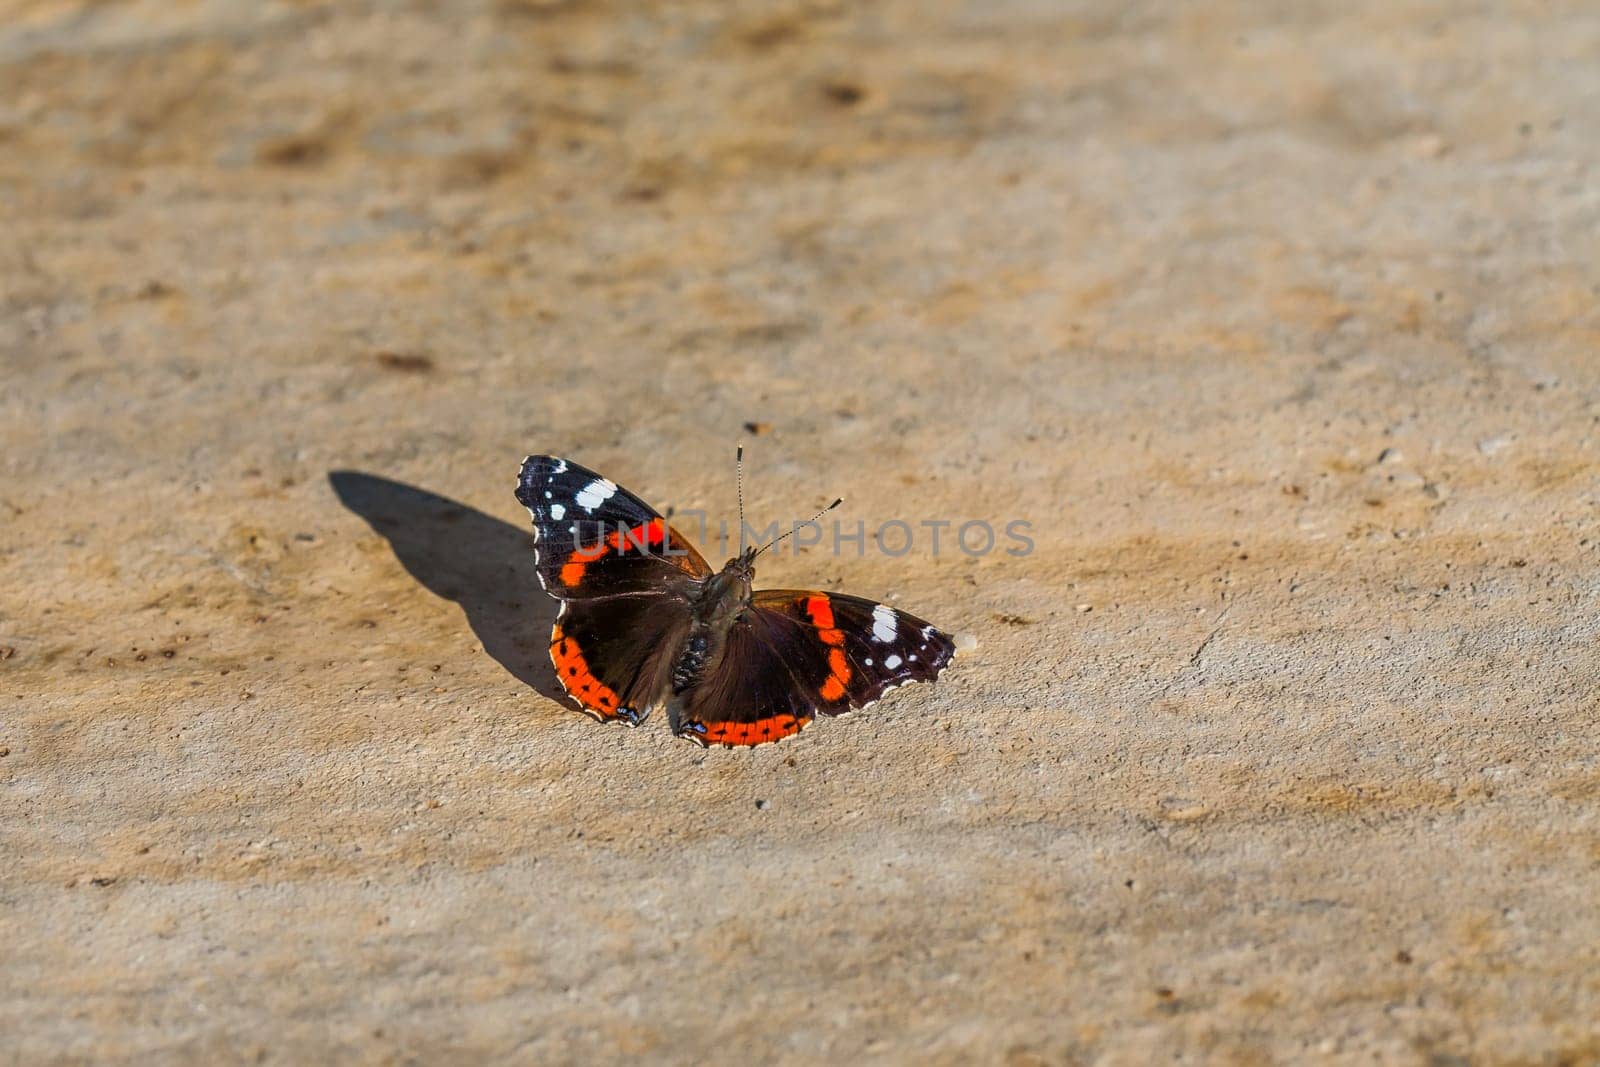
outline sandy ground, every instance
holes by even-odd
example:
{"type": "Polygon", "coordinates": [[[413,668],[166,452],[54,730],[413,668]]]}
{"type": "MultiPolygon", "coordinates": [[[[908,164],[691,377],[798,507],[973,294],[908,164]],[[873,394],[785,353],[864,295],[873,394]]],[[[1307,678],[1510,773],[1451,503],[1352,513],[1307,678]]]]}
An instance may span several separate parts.
{"type": "Polygon", "coordinates": [[[1597,704],[1600,425],[1600,10],[1590,3],[608,3],[568,0],[439,3],[6,0],[0,50],[0,1061],[651,1061],[1593,1063],[1600,1059],[1600,714],[1597,704]],[[1035,552],[790,553],[764,562],[760,582],[878,595],[979,641],[941,680],[757,751],[701,753],[665,730],[604,728],[553,701],[526,517],[510,493],[523,454],[554,451],[598,468],[660,506],[732,515],[731,446],[744,436],[753,519],[794,518],[840,494],[846,521],[1030,521],[1035,552]]]}

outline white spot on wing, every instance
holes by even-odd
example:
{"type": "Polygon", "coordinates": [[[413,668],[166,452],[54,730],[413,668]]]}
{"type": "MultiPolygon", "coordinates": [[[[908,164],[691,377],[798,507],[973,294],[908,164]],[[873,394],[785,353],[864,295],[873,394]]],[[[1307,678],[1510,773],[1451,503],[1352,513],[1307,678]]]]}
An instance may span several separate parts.
{"type": "Polygon", "coordinates": [[[896,613],[885,605],[879,605],[874,608],[873,615],[873,639],[881,643],[886,643],[891,641],[895,638],[897,630],[896,613]]]}
{"type": "Polygon", "coordinates": [[[892,670],[898,668],[902,662],[901,657],[897,655],[891,655],[885,659],[884,663],[886,667],[892,670]]]}
{"type": "Polygon", "coordinates": [[[578,493],[575,499],[575,503],[587,511],[591,512],[617,492],[617,486],[607,479],[601,478],[591,482],[578,493]]]}
{"type": "Polygon", "coordinates": [[[565,512],[565,507],[560,504],[552,504],[549,509],[552,519],[559,521],[564,518],[565,512]]]}

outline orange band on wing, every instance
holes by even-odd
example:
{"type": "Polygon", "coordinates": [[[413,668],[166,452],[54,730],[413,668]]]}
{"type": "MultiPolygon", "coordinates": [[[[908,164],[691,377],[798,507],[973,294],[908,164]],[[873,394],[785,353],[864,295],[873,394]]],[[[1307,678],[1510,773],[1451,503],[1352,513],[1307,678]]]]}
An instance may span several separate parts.
{"type": "Polygon", "coordinates": [[[610,552],[625,553],[631,548],[641,553],[646,552],[652,547],[664,544],[667,539],[667,529],[663,520],[658,517],[630,528],[619,527],[591,546],[581,547],[570,554],[560,573],[561,582],[567,587],[575,587],[582,582],[588,566],[610,552]]]}
{"type": "Polygon", "coordinates": [[[844,696],[852,673],[847,659],[841,649],[834,648],[829,651],[828,662],[830,672],[820,689],[820,694],[825,701],[836,702],[844,696]]]}
{"type": "Polygon", "coordinates": [[[568,587],[575,587],[582,582],[588,566],[612,551],[624,554],[630,547],[642,553],[666,541],[666,528],[664,522],[658,517],[630,528],[619,527],[591,546],[580,547],[570,554],[560,573],[561,582],[568,587]]]}
{"type": "Polygon", "coordinates": [[[842,649],[844,638],[842,631],[836,627],[829,599],[825,596],[812,595],[802,598],[801,606],[817,629],[818,637],[824,644],[829,646],[828,663],[830,673],[821,686],[820,693],[823,699],[831,703],[842,699],[852,675],[851,667],[842,649]]]}
{"type": "Polygon", "coordinates": [[[608,536],[605,543],[611,548],[624,553],[629,546],[642,552],[650,546],[661,544],[665,539],[665,523],[658,517],[628,529],[619,528],[608,536]]]}
{"type": "Polygon", "coordinates": [[[577,642],[565,636],[559,624],[552,629],[550,651],[553,665],[565,689],[587,710],[603,721],[616,718],[620,702],[617,694],[597,678],[589,667],[577,642]]]}
{"type": "Polygon", "coordinates": [[[830,603],[828,597],[814,595],[805,597],[802,601],[802,606],[814,625],[820,629],[831,630],[835,628],[835,623],[830,603]]]}
{"type": "Polygon", "coordinates": [[[696,737],[707,744],[721,744],[729,746],[753,746],[777,740],[797,733],[810,722],[810,718],[800,718],[785,714],[745,723],[725,722],[699,724],[704,728],[695,730],[696,737]]]}
{"type": "Polygon", "coordinates": [[[609,550],[608,544],[603,541],[592,546],[579,548],[569,556],[560,573],[561,582],[566,586],[575,587],[581,583],[588,565],[606,554],[609,550]]]}

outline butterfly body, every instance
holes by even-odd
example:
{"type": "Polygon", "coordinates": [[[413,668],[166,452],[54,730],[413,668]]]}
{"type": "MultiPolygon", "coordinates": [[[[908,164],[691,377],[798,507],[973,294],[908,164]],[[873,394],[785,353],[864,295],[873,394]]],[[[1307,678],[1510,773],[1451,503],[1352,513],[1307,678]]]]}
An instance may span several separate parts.
{"type": "Polygon", "coordinates": [[[954,655],[950,637],[922,620],[882,604],[845,594],[753,588],[755,549],[747,549],[714,573],[692,545],[641,500],[590,470],[554,456],[530,456],[523,464],[516,495],[533,517],[538,570],[544,588],[563,602],[549,639],[552,663],[568,694],[593,718],[636,725],[655,707],[665,705],[673,733],[701,745],[753,746],[796,733],[820,714],[833,715],[868,705],[899,684],[936,678],[954,655]]]}
{"type": "Polygon", "coordinates": [[[752,603],[754,574],[753,549],[727,561],[723,569],[705,582],[695,605],[695,618],[707,627],[724,631],[752,603]]]}
{"type": "MultiPolygon", "coordinates": [[[[722,571],[705,580],[693,602],[691,628],[687,639],[673,658],[672,697],[677,698],[698,684],[708,665],[725,646],[727,633],[751,605],[753,596],[753,550],[727,561],[722,571]]],[[[675,711],[677,705],[674,701],[668,708],[675,711]]]]}

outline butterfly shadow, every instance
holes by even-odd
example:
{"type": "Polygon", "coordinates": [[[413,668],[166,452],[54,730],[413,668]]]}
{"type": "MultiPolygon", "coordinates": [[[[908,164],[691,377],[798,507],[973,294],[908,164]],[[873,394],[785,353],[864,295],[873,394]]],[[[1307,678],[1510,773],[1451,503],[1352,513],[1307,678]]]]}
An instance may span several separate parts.
{"type": "Polygon", "coordinates": [[[351,470],[329,471],[328,480],[339,501],[385,538],[402,566],[431,593],[459,604],[485,652],[516,678],[544,696],[563,704],[569,704],[549,659],[547,642],[560,604],[541,589],[535,570],[531,532],[439,495],[378,476],[351,470]]]}

